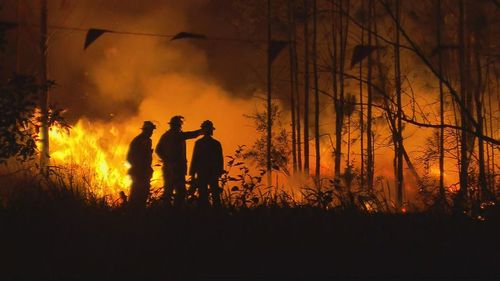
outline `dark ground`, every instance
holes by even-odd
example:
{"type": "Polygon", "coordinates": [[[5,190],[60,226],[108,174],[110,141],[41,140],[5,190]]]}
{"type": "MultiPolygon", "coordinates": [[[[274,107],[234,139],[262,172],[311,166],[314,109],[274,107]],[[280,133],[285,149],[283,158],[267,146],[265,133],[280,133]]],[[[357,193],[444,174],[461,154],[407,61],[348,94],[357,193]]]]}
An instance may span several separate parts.
{"type": "Polygon", "coordinates": [[[1,245],[0,280],[257,280],[297,280],[367,279],[398,280],[422,279],[429,280],[473,280],[484,278],[500,280],[500,214],[497,208],[492,210],[486,222],[476,221],[464,216],[439,216],[426,214],[410,215],[371,215],[351,213],[337,213],[305,208],[287,209],[265,208],[235,212],[210,210],[204,212],[191,210],[180,213],[173,210],[154,208],[141,215],[131,215],[117,209],[48,205],[35,208],[23,206],[0,209],[0,229],[1,245]]]}

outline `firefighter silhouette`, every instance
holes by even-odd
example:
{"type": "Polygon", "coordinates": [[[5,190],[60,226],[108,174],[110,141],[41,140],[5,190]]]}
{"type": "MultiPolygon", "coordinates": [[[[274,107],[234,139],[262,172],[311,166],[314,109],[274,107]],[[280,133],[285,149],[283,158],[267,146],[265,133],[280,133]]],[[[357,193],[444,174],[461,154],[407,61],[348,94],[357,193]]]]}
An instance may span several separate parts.
{"type": "Polygon", "coordinates": [[[221,204],[220,199],[221,190],[219,187],[218,183],[220,176],[224,173],[222,147],[219,141],[213,138],[212,136],[215,129],[212,122],[206,119],[201,125],[204,136],[200,139],[196,141],[192,157],[189,173],[195,183],[199,193],[199,204],[201,207],[205,207],[209,205],[208,195],[210,192],[213,205],[218,207],[221,204]]]}
{"type": "Polygon", "coordinates": [[[168,204],[172,195],[175,190],[175,198],[174,202],[175,206],[183,206],[186,198],[186,186],[185,177],[187,173],[186,140],[198,137],[201,133],[201,130],[187,132],[183,132],[182,128],[184,116],[173,116],[169,123],[170,129],[162,135],[156,147],[156,152],[163,163],[162,169],[164,182],[164,198],[168,204]]]}
{"type": "Polygon", "coordinates": [[[150,181],[154,170],[151,168],[152,160],[152,144],[151,137],[156,126],[151,121],[144,121],[142,128],[141,127],[142,132],[132,140],[131,144],[130,144],[127,156],[127,160],[131,166],[128,172],[132,179],[132,182],[129,200],[130,205],[137,208],[144,208],[150,191],[150,181]]]}

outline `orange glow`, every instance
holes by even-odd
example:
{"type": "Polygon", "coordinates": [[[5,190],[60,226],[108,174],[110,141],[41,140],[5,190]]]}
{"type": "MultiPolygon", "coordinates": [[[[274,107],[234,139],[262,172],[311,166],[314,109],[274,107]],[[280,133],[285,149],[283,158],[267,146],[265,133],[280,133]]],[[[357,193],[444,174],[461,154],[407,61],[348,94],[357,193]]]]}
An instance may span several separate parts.
{"type": "MultiPolygon", "coordinates": [[[[120,133],[118,129],[112,125],[106,126],[81,120],[73,126],[69,132],[65,130],[56,128],[52,128],[50,132],[51,144],[51,164],[54,168],[56,174],[61,167],[61,174],[69,173],[69,177],[75,176],[77,185],[84,184],[84,187],[89,188],[92,193],[100,198],[106,196],[112,199],[117,197],[120,191],[124,191],[127,195],[131,182],[131,178],[127,175],[127,171],[130,166],[126,161],[126,155],[128,148],[128,143],[120,137],[120,133]]],[[[161,176],[156,170],[153,176],[153,182],[161,176]]]]}

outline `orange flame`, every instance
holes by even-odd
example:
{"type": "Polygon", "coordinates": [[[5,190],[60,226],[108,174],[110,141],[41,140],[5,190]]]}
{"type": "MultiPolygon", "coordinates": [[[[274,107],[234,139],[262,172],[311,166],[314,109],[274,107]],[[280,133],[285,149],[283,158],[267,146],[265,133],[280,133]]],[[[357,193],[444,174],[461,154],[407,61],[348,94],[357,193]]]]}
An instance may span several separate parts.
{"type": "MultiPolygon", "coordinates": [[[[131,166],[126,160],[126,155],[128,148],[127,138],[123,137],[117,128],[112,125],[104,125],[81,120],[68,131],[58,128],[52,128],[50,132],[51,147],[51,164],[56,170],[62,168],[64,173],[68,172],[73,178],[82,179],[81,183],[86,185],[95,196],[102,197],[106,197],[116,198],[121,190],[127,194],[132,181],[126,172],[131,166]]],[[[155,180],[159,178],[160,174],[156,170],[152,178],[155,180]]]]}

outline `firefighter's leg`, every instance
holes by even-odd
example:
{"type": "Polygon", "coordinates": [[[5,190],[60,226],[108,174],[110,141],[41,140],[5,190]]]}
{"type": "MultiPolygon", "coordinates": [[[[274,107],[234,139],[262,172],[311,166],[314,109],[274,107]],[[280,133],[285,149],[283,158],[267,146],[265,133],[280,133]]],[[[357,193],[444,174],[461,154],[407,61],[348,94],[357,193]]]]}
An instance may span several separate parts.
{"type": "Polygon", "coordinates": [[[141,180],[140,184],[141,186],[139,194],[139,203],[141,208],[145,208],[149,194],[150,186],[150,178],[149,178],[146,176],[144,176],[141,180]]]}
{"type": "Polygon", "coordinates": [[[175,198],[174,202],[175,206],[179,207],[183,207],[185,205],[186,193],[185,179],[183,175],[176,175],[174,180],[175,198]]]}
{"type": "Polygon", "coordinates": [[[222,190],[219,186],[218,183],[218,179],[214,179],[210,181],[210,191],[212,199],[212,203],[214,207],[218,207],[217,208],[221,206],[221,196],[222,190]]]}
{"type": "Polygon", "coordinates": [[[149,194],[150,179],[147,175],[143,174],[137,174],[132,176],[133,182],[130,195],[130,206],[137,209],[141,208],[145,208],[147,199],[149,194]]]}
{"type": "Polygon", "coordinates": [[[138,177],[135,175],[131,175],[132,181],[129,197],[128,204],[132,207],[136,207],[138,203],[138,191],[140,188],[138,181],[138,177]]]}
{"type": "Polygon", "coordinates": [[[203,208],[208,207],[209,204],[208,199],[208,184],[205,178],[200,178],[198,183],[199,197],[199,201],[198,199],[199,204],[200,205],[198,206],[203,208]]]}
{"type": "Polygon", "coordinates": [[[171,204],[171,198],[173,194],[173,190],[174,190],[172,177],[173,177],[171,169],[170,169],[164,165],[162,168],[163,179],[164,185],[163,199],[167,204],[171,204]]]}

